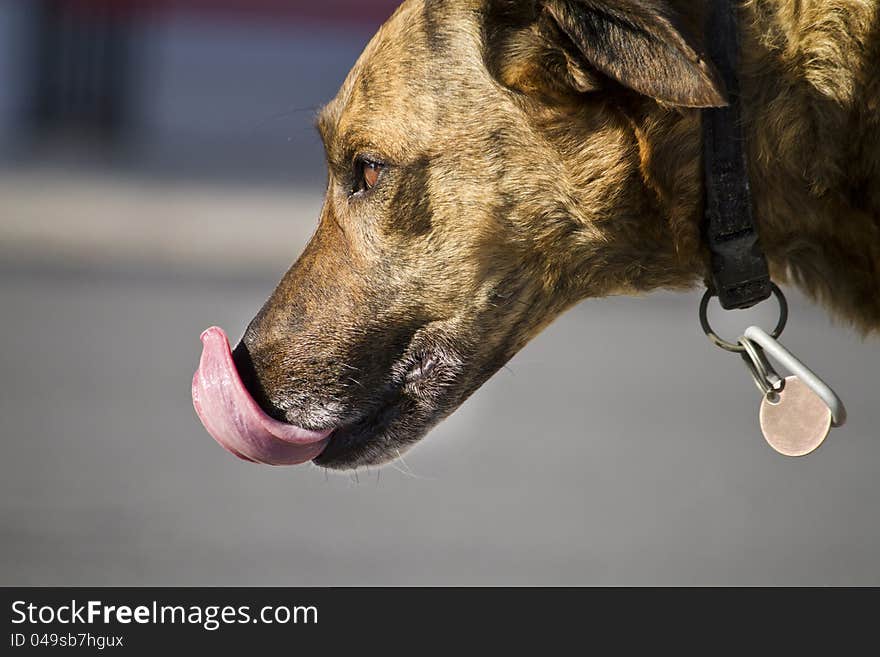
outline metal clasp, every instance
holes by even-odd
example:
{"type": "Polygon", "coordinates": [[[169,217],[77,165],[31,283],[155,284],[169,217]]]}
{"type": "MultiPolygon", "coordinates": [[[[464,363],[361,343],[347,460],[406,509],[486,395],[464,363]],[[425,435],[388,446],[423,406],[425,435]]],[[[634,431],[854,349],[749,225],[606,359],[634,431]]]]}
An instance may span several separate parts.
{"type": "Polygon", "coordinates": [[[775,403],[779,401],[779,393],[785,388],[785,381],[774,369],[768,360],[762,348],[757,344],[744,337],[737,343],[745,350],[740,354],[757,386],[762,393],[770,402],[775,403]]]}
{"type": "MultiPolygon", "coordinates": [[[[773,337],[757,326],[753,326],[746,329],[744,336],[740,341],[740,345],[748,345],[747,350],[751,349],[759,354],[759,360],[768,365],[764,351],[786,368],[812,390],[830,409],[832,417],[832,426],[837,427],[843,426],[847,418],[846,409],[843,402],[834,390],[800,360],[773,337]]],[[[763,388],[759,382],[759,387],[763,388]]]]}

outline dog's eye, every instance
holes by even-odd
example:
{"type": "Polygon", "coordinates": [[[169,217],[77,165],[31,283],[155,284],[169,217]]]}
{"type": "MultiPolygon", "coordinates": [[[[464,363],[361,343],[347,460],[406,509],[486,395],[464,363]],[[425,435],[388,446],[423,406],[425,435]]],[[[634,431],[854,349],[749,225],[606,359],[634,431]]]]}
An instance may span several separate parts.
{"type": "Polygon", "coordinates": [[[378,182],[384,165],[378,162],[363,158],[359,158],[356,164],[356,177],[355,192],[367,191],[373,189],[378,182]]]}

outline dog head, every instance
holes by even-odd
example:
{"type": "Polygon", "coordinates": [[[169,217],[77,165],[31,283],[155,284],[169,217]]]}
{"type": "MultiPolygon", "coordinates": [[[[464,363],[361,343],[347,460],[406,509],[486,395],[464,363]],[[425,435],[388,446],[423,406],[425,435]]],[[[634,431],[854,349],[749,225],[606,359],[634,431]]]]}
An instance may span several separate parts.
{"type": "MultiPolygon", "coordinates": [[[[316,432],[318,465],[348,469],[393,459],[457,407],[557,315],[582,298],[689,284],[700,272],[700,259],[658,208],[663,184],[696,206],[699,187],[697,143],[678,146],[665,156],[688,169],[674,181],[648,175],[651,127],[664,123],[657,116],[676,116],[662,131],[668,137],[672,126],[694,126],[695,108],[724,104],[720,83],[670,3],[632,0],[408,0],[372,40],[336,96],[321,112],[317,125],[325,146],[329,178],[317,233],[248,328],[233,356],[235,368],[250,396],[272,420],[316,432]]],[[[232,450],[253,460],[266,460],[243,444],[232,450]]],[[[201,405],[212,394],[203,384],[201,405]]]]}

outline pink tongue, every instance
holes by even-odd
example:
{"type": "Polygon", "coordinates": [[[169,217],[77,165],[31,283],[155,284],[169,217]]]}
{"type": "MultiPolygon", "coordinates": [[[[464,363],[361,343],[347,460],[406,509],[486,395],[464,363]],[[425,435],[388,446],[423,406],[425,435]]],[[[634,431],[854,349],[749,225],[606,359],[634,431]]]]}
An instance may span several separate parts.
{"type": "Polygon", "coordinates": [[[228,451],[244,460],[271,465],[294,465],[309,461],[317,457],[326,446],[331,431],[315,432],[279,422],[268,416],[255,402],[244,386],[234,364],[228,338],[222,329],[214,327],[204,332],[201,337],[204,347],[199,368],[193,379],[192,392],[194,407],[207,431],[228,451]]]}

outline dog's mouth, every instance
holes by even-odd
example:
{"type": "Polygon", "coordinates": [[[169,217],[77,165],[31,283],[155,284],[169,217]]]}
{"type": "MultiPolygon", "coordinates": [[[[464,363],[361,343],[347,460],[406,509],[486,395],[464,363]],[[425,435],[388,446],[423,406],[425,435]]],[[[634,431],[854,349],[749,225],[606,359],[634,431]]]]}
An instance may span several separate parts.
{"type": "Polygon", "coordinates": [[[207,430],[218,443],[235,456],[247,461],[269,465],[294,465],[307,462],[317,457],[327,446],[332,430],[314,431],[284,423],[270,417],[256,402],[246,388],[234,363],[228,337],[222,329],[214,327],[202,333],[203,351],[198,369],[193,378],[192,393],[195,410],[207,430]]]}
{"type": "Polygon", "coordinates": [[[214,327],[202,333],[203,351],[198,369],[193,378],[192,393],[195,410],[210,435],[224,448],[236,457],[253,463],[278,466],[295,465],[313,461],[318,465],[331,468],[346,468],[364,464],[378,464],[398,456],[402,447],[415,441],[436,421],[434,404],[420,406],[404,393],[418,389],[424,402],[430,396],[424,382],[440,383],[438,373],[443,369],[434,356],[414,354],[398,363],[402,385],[389,385],[384,394],[370,406],[369,411],[340,425],[319,430],[308,429],[284,422],[270,416],[253,397],[236,365],[227,335],[222,329],[214,327]]]}

